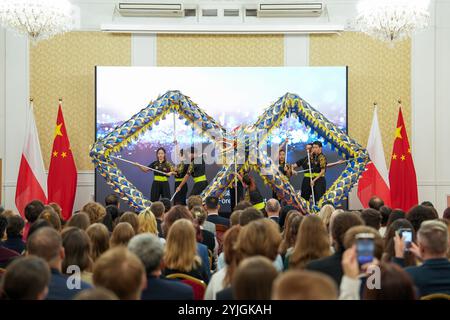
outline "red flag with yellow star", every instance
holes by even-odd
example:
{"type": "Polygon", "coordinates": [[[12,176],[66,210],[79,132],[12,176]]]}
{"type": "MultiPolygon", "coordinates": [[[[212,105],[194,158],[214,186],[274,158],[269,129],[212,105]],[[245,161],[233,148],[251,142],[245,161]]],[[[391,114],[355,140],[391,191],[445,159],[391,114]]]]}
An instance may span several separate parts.
{"type": "Polygon", "coordinates": [[[77,171],[73,155],[71,150],[63,115],[61,103],[60,101],[58,112],[53,145],[47,183],[48,187],[48,202],[50,203],[54,202],[60,205],[63,219],[66,220],[71,217],[75,198],[77,181],[77,171]]]}
{"type": "Polygon", "coordinates": [[[418,191],[416,174],[414,164],[403,117],[401,108],[400,106],[399,112],[391,161],[389,173],[389,177],[391,200],[391,204],[392,208],[398,208],[407,212],[409,209],[418,204],[418,191]]]}

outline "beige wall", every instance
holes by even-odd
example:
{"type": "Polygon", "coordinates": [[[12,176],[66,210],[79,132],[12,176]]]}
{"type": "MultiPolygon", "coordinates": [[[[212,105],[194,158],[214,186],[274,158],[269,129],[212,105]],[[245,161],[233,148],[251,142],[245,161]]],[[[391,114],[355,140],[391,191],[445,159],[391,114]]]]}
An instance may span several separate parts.
{"type": "MultiPolygon", "coordinates": [[[[113,35],[96,32],[74,32],[40,43],[31,49],[30,61],[31,83],[31,96],[35,99],[36,119],[40,136],[43,155],[47,166],[52,142],[57,106],[59,96],[64,99],[63,109],[72,147],[79,171],[92,169],[88,153],[94,137],[94,65],[131,65],[131,37],[127,35],[113,35]]],[[[392,48],[358,33],[349,32],[338,36],[320,36],[314,35],[310,37],[310,64],[314,66],[349,65],[349,134],[362,144],[366,144],[372,116],[372,105],[375,100],[380,105],[379,116],[385,147],[386,157],[390,156],[393,139],[393,132],[397,117],[397,98],[403,99],[405,120],[410,124],[410,73],[410,58],[411,46],[409,41],[392,48]]],[[[157,39],[157,66],[282,66],[284,62],[284,37],[280,35],[159,35],[157,39]]]]}

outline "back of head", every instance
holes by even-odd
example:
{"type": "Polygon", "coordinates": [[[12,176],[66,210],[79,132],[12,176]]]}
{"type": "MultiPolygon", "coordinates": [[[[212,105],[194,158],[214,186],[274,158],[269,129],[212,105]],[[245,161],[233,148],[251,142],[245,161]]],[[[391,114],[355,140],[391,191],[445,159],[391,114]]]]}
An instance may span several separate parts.
{"type": "Polygon", "coordinates": [[[345,212],[337,215],[333,220],[331,226],[331,233],[334,243],[336,250],[344,250],[344,237],[346,232],[352,227],[360,225],[364,225],[363,220],[359,216],[359,215],[353,212],[345,212]]]}
{"type": "Polygon", "coordinates": [[[203,225],[207,218],[207,213],[202,206],[195,206],[190,210],[194,218],[195,219],[196,219],[199,225],[203,225]]]}
{"type": "Polygon", "coordinates": [[[113,206],[118,207],[119,205],[119,197],[115,194],[109,194],[109,195],[105,197],[105,207],[112,205],[113,206]]]}
{"type": "Polygon", "coordinates": [[[364,288],[362,298],[365,300],[415,300],[416,298],[414,286],[413,282],[407,272],[397,265],[393,263],[383,263],[379,265],[380,271],[380,286],[372,289],[369,289],[366,285],[364,288]]]}
{"type": "Polygon", "coordinates": [[[382,206],[379,211],[382,217],[381,224],[381,226],[386,226],[388,222],[389,217],[392,211],[392,209],[386,206],[382,206]]]}
{"type": "Polygon", "coordinates": [[[127,246],[129,241],[135,236],[135,233],[133,228],[130,223],[126,222],[121,222],[117,224],[117,225],[114,229],[111,236],[110,241],[110,247],[123,246],[127,246]]]}
{"type": "Polygon", "coordinates": [[[235,206],[234,210],[245,210],[247,208],[252,207],[252,203],[248,201],[243,200],[241,201],[235,206]]]}
{"type": "Polygon", "coordinates": [[[163,226],[162,225],[164,235],[167,236],[170,228],[174,222],[180,219],[187,219],[193,221],[193,217],[190,211],[184,206],[180,205],[175,205],[171,210],[165,214],[163,226]]]}
{"type": "Polygon", "coordinates": [[[138,216],[138,224],[139,228],[138,233],[147,233],[158,234],[157,223],[156,219],[154,215],[151,211],[150,208],[146,208],[146,209],[140,212],[138,216]]]}
{"type": "Polygon", "coordinates": [[[106,214],[106,210],[100,203],[94,202],[89,202],[83,206],[82,211],[87,213],[90,219],[90,224],[101,222],[105,216],[106,214]]]}
{"type": "Polygon", "coordinates": [[[62,240],[62,244],[65,251],[65,255],[62,266],[62,270],[65,272],[70,266],[75,265],[79,267],[81,271],[91,270],[92,262],[90,255],[91,251],[91,244],[90,239],[84,230],[74,227],[70,227],[63,230],[61,234],[62,240]]]}
{"type": "Polygon", "coordinates": [[[399,219],[404,219],[406,216],[405,212],[403,210],[399,209],[396,209],[392,210],[390,215],[389,216],[387,224],[387,228],[389,226],[395,221],[399,219]]]}
{"type": "Polygon", "coordinates": [[[44,205],[41,201],[37,200],[34,200],[27,204],[24,211],[25,211],[25,216],[28,222],[31,223],[35,222],[38,218],[41,213],[44,209],[44,205]]]}
{"type": "Polygon", "coordinates": [[[266,206],[265,209],[268,214],[279,214],[281,207],[279,201],[276,199],[270,199],[266,202],[266,206]]]}
{"type": "Polygon", "coordinates": [[[105,207],[106,213],[108,216],[108,213],[113,221],[119,217],[120,216],[120,212],[118,207],[114,205],[109,205],[105,207]]]}
{"type": "Polygon", "coordinates": [[[24,220],[19,216],[12,216],[7,219],[8,221],[8,225],[6,231],[8,239],[9,238],[15,238],[22,237],[22,232],[24,228],[25,224],[24,220]]]}
{"type": "Polygon", "coordinates": [[[115,293],[120,300],[128,300],[139,299],[145,280],[145,270],[143,264],[137,256],[124,247],[118,247],[107,251],[95,262],[93,272],[93,281],[95,286],[103,287],[115,293]]]}
{"type": "Polygon", "coordinates": [[[48,221],[52,226],[55,230],[60,231],[62,227],[61,222],[60,216],[55,212],[53,208],[49,207],[45,207],[43,211],[41,213],[39,217],[39,219],[43,219],[48,221]]]}
{"type": "Polygon", "coordinates": [[[241,226],[245,226],[251,222],[259,219],[263,219],[264,217],[261,211],[255,208],[251,207],[244,209],[240,215],[239,219],[239,223],[241,226]]]}
{"type": "Polygon", "coordinates": [[[160,200],[163,204],[165,208],[165,213],[166,213],[172,208],[172,204],[170,200],[171,199],[165,198],[161,198],[161,200],[160,200]]]}
{"type": "Polygon", "coordinates": [[[232,226],[239,225],[240,216],[243,210],[234,210],[230,216],[230,225],[232,226]]]}
{"type": "Polygon", "coordinates": [[[164,252],[164,248],[160,240],[155,234],[140,234],[132,238],[128,244],[128,249],[136,255],[140,259],[143,264],[145,268],[146,274],[149,275],[153,272],[159,269],[164,252]]]}
{"type": "Polygon", "coordinates": [[[120,224],[122,222],[127,222],[131,225],[133,229],[135,234],[138,234],[139,232],[139,222],[138,215],[135,213],[130,211],[126,211],[128,212],[123,213],[119,220],[120,224]]]}
{"type": "Polygon", "coordinates": [[[414,207],[410,210],[406,216],[406,218],[410,221],[414,228],[416,232],[418,231],[423,221],[432,220],[438,219],[438,217],[435,212],[432,208],[426,206],[420,205],[414,207]]]}
{"type": "Polygon", "coordinates": [[[352,247],[356,242],[356,236],[361,233],[368,233],[374,235],[374,256],[379,260],[381,260],[384,250],[384,243],[383,239],[377,230],[371,227],[367,226],[354,226],[347,230],[345,234],[344,241],[344,247],[347,249],[352,247]]]}
{"type": "Polygon", "coordinates": [[[189,272],[201,263],[201,261],[197,255],[197,251],[196,232],[192,221],[185,219],[180,219],[175,221],[169,230],[166,240],[164,261],[167,268],[179,270],[183,272],[189,272]]]}
{"type": "Polygon", "coordinates": [[[43,227],[36,231],[28,238],[27,243],[27,253],[43,258],[46,262],[50,263],[59,258],[62,246],[62,240],[60,234],[54,229],[50,227],[43,227]]]}
{"type": "Polygon", "coordinates": [[[219,199],[216,197],[212,196],[208,196],[205,200],[205,205],[208,211],[209,210],[217,210],[219,202],[219,199]]]}
{"type": "Polygon", "coordinates": [[[97,301],[110,300],[118,300],[118,297],[111,291],[107,289],[99,287],[96,288],[86,289],[82,291],[75,296],[73,300],[93,300],[97,301]]]}
{"type": "Polygon", "coordinates": [[[434,206],[432,202],[428,201],[424,201],[420,204],[423,206],[434,208],[434,206]]]}
{"type": "Polygon", "coordinates": [[[84,212],[79,212],[79,213],[72,215],[72,216],[68,221],[66,225],[68,227],[76,227],[82,230],[86,230],[89,226],[90,224],[90,220],[88,215],[84,212]]]}
{"type": "Polygon", "coordinates": [[[0,240],[2,240],[6,231],[8,225],[8,221],[6,217],[0,215],[0,240]]]}
{"type": "Polygon", "coordinates": [[[236,246],[240,259],[258,255],[264,256],[273,261],[275,260],[278,254],[278,250],[281,240],[281,236],[277,226],[272,221],[265,219],[260,219],[250,223],[244,227],[241,228],[236,246]]]}
{"type": "Polygon", "coordinates": [[[331,204],[325,204],[321,209],[319,213],[319,216],[327,227],[328,227],[330,222],[332,213],[336,210],[335,209],[331,204]]]}
{"type": "Polygon", "coordinates": [[[284,227],[286,218],[289,212],[293,210],[297,210],[292,206],[288,205],[287,206],[283,206],[281,209],[279,223],[281,228],[283,229],[284,227]]]}
{"type": "Polygon", "coordinates": [[[278,277],[275,281],[273,287],[273,294],[272,296],[274,300],[336,300],[338,297],[338,290],[334,280],[325,274],[311,271],[295,270],[289,270],[278,277]]]}
{"type": "Polygon", "coordinates": [[[35,232],[40,229],[44,227],[49,227],[53,228],[53,226],[46,220],[42,219],[38,219],[33,223],[32,223],[28,231],[28,238],[35,232]]]}
{"type": "Polygon", "coordinates": [[[187,200],[187,205],[189,210],[196,206],[202,206],[203,202],[202,197],[199,195],[191,195],[187,200]]]}
{"type": "Polygon", "coordinates": [[[237,300],[271,300],[272,285],[278,274],[277,271],[270,260],[265,257],[260,256],[256,256],[245,259],[241,262],[236,270],[232,281],[233,297],[237,300]]]}
{"type": "Polygon", "coordinates": [[[443,218],[447,220],[450,220],[450,207],[449,207],[445,209],[443,213],[443,218]]]}
{"type": "Polygon", "coordinates": [[[447,253],[449,244],[448,243],[449,240],[448,229],[446,225],[443,222],[435,220],[429,221],[424,221],[421,226],[418,232],[418,242],[421,249],[429,255],[435,257],[440,256],[445,257],[446,253],[447,253]]]}
{"type": "Polygon", "coordinates": [[[88,227],[86,232],[90,239],[91,243],[91,258],[95,261],[102,254],[109,249],[109,245],[110,237],[109,232],[105,225],[99,223],[95,223],[88,227]]]}
{"type": "Polygon", "coordinates": [[[3,298],[13,300],[31,300],[44,299],[46,295],[49,282],[50,282],[50,270],[48,264],[41,258],[34,256],[28,256],[24,257],[21,257],[11,262],[7,268],[5,273],[2,278],[2,284],[3,298]]]}
{"type": "Polygon", "coordinates": [[[163,203],[159,201],[155,201],[157,202],[153,202],[150,207],[151,212],[154,214],[156,219],[162,219],[163,216],[165,212],[165,207],[163,203]]]}
{"type": "Polygon", "coordinates": [[[370,199],[368,204],[369,206],[369,208],[374,209],[378,211],[383,205],[384,207],[384,201],[380,198],[376,196],[375,196],[370,199]]]}
{"type": "Polygon", "coordinates": [[[361,216],[365,224],[366,225],[375,229],[380,230],[382,217],[379,211],[375,209],[366,209],[362,211],[361,216]]]}

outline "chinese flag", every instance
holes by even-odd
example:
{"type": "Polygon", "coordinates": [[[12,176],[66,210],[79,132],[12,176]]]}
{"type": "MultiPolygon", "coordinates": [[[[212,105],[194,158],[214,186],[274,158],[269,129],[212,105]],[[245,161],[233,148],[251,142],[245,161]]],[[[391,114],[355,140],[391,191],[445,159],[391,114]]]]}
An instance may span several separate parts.
{"type": "Polygon", "coordinates": [[[410,147],[404,122],[401,108],[400,106],[399,112],[391,161],[389,173],[389,178],[392,208],[399,208],[407,212],[409,209],[418,204],[418,195],[416,174],[410,147]]]}
{"type": "Polygon", "coordinates": [[[76,192],[77,178],[77,172],[66,129],[62,111],[61,102],[60,102],[58,110],[57,120],[54,135],[54,141],[52,151],[47,183],[48,187],[48,203],[54,202],[59,204],[62,210],[62,216],[65,221],[71,217],[76,192]]]}

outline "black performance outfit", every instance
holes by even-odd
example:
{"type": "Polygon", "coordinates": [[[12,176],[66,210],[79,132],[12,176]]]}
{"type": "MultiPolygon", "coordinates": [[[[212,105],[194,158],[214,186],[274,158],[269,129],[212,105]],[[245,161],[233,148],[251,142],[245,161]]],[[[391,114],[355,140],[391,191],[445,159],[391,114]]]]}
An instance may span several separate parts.
{"type": "MultiPolygon", "coordinates": [[[[278,169],[281,173],[287,177],[288,177],[287,171],[285,169],[286,165],[287,165],[285,161],[279,161],[279,164],[278,169]]],[[[282,200],[280,198],[279,199],[275,190],[272,190],[272,198],[277,199],[280,201],[282,200]]]]}
{"type": "MultiPolygon", "coordinates": [[[[184,177],[187,173],[189,168],[189,164],[184,164],[182,161],[176,168],[177,175],[176,173],[175,178],[175,191],[177,188],[181,183],[184,177]]],[[[186,205],[186,201],[188,189],[187,183],[185,183],[179,192],[175,194],[173,201],[174,205],[186,205]]]]}
{"type": "MultiPolygon", "coordinates": [[[[320,153],[319,155],[314,155],[311,159],[311,164],[313,176],[313,179],[317,177],[320,173],[322,170],[326,170],[327,164],[327,160],[324,154],[320,153]]],[[[314,196],[317,203],[321,197],[325,194],[326,190],[326,183],[325,174],[324,172],[324,176],[319,177],[315,182],[314,187],[314,196]]]]}
{"type": "Polygon", "coordinates": [[[208,185],[207,179],[206,176],[206,165],[202,155],[201,160],[201,164],[200,162],[200,158],[197,158],[193,160],[189,166],[187,173],[187,174],[191,175],[194,181],[194,185],[190,194],[191,195],[200,195],[203,191],[208,185]]]}
{"type": "Polygon", "coordinates": [[[304,177],[302,181],[301,190],[301,197],[308,201],[309,201],[310,198],[312,193],[310,181],[311,181],[311,175],[309,172],[308,157],[306,156],[296,162],[297,167],[301,168],[304,170],[308,170],[304,172],[304,177]]]}
{"type": "MultiPolygon", "coordinates": [[[[170,188],[168,180],[168,176],[162,174],[158,172],[154,172],[154,178],[151,189],[151,202],[159,201],[160,197],[165,198],[171,198],[170,192],[170,188]]],[[[160,162],[157,160],[148,165],[148,167],[154,169],[164,172],[168,173],[172,171],[172,167],[170,163],[166,161],[160,162]]]]}

